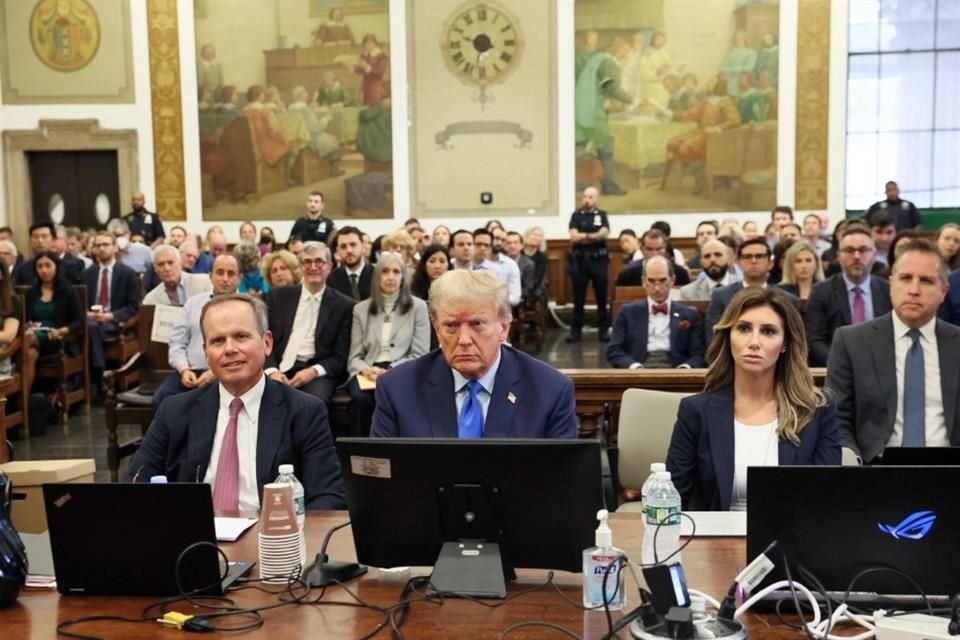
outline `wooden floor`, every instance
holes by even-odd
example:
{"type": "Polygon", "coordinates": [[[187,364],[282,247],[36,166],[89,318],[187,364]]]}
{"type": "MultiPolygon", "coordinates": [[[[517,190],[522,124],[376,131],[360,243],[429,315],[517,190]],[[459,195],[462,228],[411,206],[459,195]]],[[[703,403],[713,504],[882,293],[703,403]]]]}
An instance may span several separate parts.
{"type": "MultiPolygon", "coordinates": [[[[42,459],[92,458],[96,460],[96,478],[97,482],[110,480],[106,458],[107,435],[102,400],[95,400],[89,413],[83,408],[73,412],[66,427],[52,425],[48,427],[45,435],[32,437],[28,440],[13,438],[15,460],[42,459]]],[[[531,353],[558,368],[599,368],[606,367],[605,353],[606,343],[598,341],[596,331],[585,330],[582,343],[569,344],[564,341],[567,331],[554,327],[548,330],[541,353],[531,353]]],[[[120,440],[135,436],[137,428],[133,426],[121,426],[120,440]]]]}

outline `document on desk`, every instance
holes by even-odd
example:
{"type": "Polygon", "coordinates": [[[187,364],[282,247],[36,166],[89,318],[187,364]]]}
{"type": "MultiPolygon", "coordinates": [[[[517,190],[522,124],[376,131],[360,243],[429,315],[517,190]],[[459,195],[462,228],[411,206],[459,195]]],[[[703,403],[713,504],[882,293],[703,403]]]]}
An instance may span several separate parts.
{"type": "MultiPolygon", "coordinates": [[[[685,511],[684,515],[689,515],[694,521],[696,525],[695,537],[746,537],[746,511],[685,511]]],[[[692,536],[694,527],[689,518],[683,517],[681,521],[681,536],[692,536]]]]}
{"type": "Polygon", "coordinates": [[[30,572],[27,579],[26,586],[32,588],[52,589],[56,587],[55,574],[48,531],[37,534],[31,533],[19,533],[20,537],[26,549],[30,572]]]}
{"type": "Polygon", "coordinates": [[[257,518],[235,517],[214,517],[217,540],[221,542],[234,542],[249,528],[255,524],[258,520],[257,518]]]}

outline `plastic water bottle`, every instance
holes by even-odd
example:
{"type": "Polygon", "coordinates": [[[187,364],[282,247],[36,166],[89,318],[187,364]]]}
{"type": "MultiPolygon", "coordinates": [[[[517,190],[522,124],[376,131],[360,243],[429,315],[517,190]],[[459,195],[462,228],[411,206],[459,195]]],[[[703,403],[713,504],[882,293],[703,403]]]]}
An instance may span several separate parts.
{"type": "MultiPolygon", "coordinates": [[[[653,485],[649,489],[645,505],[644,519],[646,528],[644,534],[642,553],[642,558],[645,565],[657,562],[663,563],[669,556],[678,550],[681,525],[681,499],[679,493],[672,484],[670,471],[657,472],[653,485]],[[654,538],[656,538],[656,546],[654,549],[654,538]]],[[[680,553],[668,559],[670,564],[680,562],[680,553]]]]}
{"type": "Polygon", "coordinates": [[[305,494],[303,486],[294,474],[294,465],[290,464],[281,464],[279,467],[279,474],[274,482],[277,484],[291,484],[293,487],[293,497],[298,525],[302,531],[305,525],[305,494]]]}
{"type": "MultiPolygon", "coordinates": [[[[641,491],[641,512],[645,513],[646,507],[646,499],[650,489],[655,482],[657,473],[666,471],[666,467],[664,463],[651,463],[650,468],[651,473],[650,474],[642,486],[641,491]]],[[[646,524],[646,520],[644,518],[644,524],[646,524]]]]}

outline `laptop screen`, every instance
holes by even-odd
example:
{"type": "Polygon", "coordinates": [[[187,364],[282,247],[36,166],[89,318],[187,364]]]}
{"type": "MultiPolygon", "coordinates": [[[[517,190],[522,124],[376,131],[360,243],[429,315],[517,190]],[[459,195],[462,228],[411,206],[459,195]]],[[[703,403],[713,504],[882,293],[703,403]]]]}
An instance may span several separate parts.
{"type": "MultiPolygon", "coordinates": [[[[856,574],[871,567],[889,567],[910,575],[928,595],[948,596],[960,590],[960,467],[903,467],[885,466],[801,467],[749,467],[748,471],[747,561],[754,559],[774,540],[779,541],[789,560],[794,579],[799,581],[796,569],[801,565],[819,579],[828,591],[845,591],[856,574]]],[[[853,591],[881,594],[916,594],[916,589],[904,577],[885,571],[870,574],[857,581],[853,591]]],[[[766,581],[784,578],[781,555],[776,554],[777,570],[766,581]]]]}

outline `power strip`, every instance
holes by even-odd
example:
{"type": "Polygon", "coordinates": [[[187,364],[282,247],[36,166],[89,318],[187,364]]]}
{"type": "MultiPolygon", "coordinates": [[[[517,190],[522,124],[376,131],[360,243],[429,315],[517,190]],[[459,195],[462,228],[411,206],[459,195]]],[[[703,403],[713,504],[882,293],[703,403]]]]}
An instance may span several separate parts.
{"type": "Polygon", "coordinates": [[[876,640],[960,640],[960,636],[953,636],[948,633],[949,618],[932,616],[927,614],[917,613],[890,617],[885,616],[879,619],[876,624],[876,640]]]}

